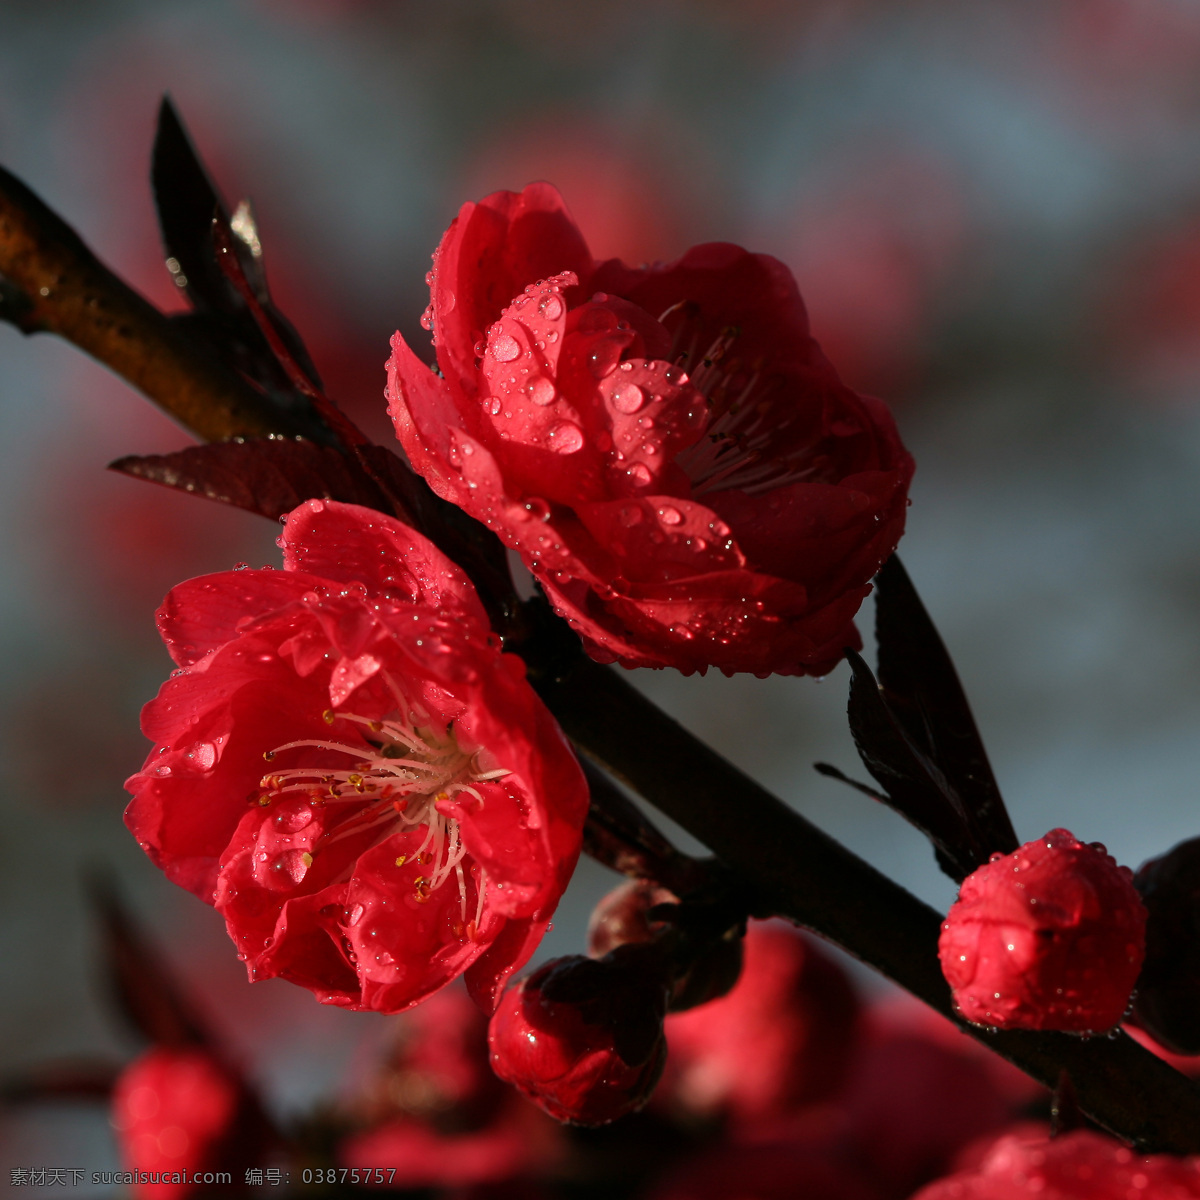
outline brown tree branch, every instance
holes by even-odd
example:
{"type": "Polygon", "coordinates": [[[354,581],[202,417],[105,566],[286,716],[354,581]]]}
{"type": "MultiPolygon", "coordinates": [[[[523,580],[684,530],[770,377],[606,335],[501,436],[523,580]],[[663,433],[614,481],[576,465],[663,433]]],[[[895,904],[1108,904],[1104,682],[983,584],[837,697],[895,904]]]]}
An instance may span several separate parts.
{"type": "Polygon", "coordinates": [[[202,439],[217,442],[239,436],[314,434],[314,426],[272,404],[234,371],[186,325],[165,315],[101,264],[74,231],[19,180],[0,167],[0,315],[26,333],[51,332],[67,339],[116,372],[202,439]]]}

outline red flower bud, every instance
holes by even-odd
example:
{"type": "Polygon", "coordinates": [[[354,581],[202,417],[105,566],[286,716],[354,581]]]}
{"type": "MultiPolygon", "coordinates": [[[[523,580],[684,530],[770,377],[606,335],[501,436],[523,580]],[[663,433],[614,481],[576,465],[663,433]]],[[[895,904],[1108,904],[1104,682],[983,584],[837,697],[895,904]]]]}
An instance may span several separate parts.
{"type": "Polygon", "coordinates": [[[991,861],[968,876],[943,925],[939,946],[940,961],[959,1013],[973,1023],[997,1027],[1086,1032],[1108,1030],[1121,1020],[1143,960],[1146,915],[1127,868],[1119,867],[1100,844],[1081,844],[1067,830],[1057,829],[1007,855],[993,855],[991,861]]]}
{"type": "Polygon", "coordinates": [[[978,1169],[945,1178],[921,1190],[912,1200],[1022,1200],[1027,1197],[1042,1200],[1126,1200],[1131,1196],[1180,1200],[1200,1199],[1200,1159],[1163,1155],[1141,1156],[1114,1140],[1092,1131],[1081,1130],[1050,1140],[1030,1141],[1019,1136],[1004,1136],[991,1148],[978,1169]]]}
{"type": "Polygon", "coordinates": [[[577,955],[551,961],[505,994],[488,1028],[492,1066],[498,1076],[511,1083],[560,1121],[593,1126],[606,1124],[644,1106],[660,1076],[667,1056],[662,1024],[667,1002],[667,985],[647,947],[626,946],[597,961],[577,955]]]}
{"type": "Polygon", "coordinates": [[[207,1171],[222,1161],[238,1125],[245,1094],[239,1082],[212,1055],[201,1050],[158,1047],[145,1054],[124,1071],[114,1087],[111,1118],[126,1168],[135,1171],[167,1175],[167,1182],[149,1182],[136,1186],[135,1195],[146,1197],[160,1195],[182,1196],[194,1189],[169,1180],[171,1175],[207,1171]]]}

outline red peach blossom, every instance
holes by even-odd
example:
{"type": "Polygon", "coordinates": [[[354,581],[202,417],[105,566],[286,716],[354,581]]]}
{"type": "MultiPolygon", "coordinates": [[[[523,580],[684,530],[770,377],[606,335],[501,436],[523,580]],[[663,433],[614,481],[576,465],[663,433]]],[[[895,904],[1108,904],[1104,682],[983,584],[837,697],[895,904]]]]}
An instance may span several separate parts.
{"type": "MultiPolygon", "coordinates": [[[[112,1097],[112,1122],[126,1170],[169,1176],[205,1172],[222,1164],[223,1154],[237,1131],[235,1126],[246,1095],[237,1079],[208,1053],[199,1049],[156,1047],[128,1066],[117,1080],[112,1097]]],[[[168,1181],[148,1182],[134,1186],[134,1194],[140,1197],[184,1196],[197,1190],[194,1185],[168,1181]]]]}
{"type": "Polygon", "coordinates": [[[873,576],[902,535],[912,465],[884,405],[844,386],[812,338],[794,279],[781,262],[726,244],[699,245],[673,264],[639,268],[593,260],[553,187],[536,183],[520,194],[502,192],[463,207],[435,254],[427,325],[434,333],[441,376],[429,372],[397,334],[389,367],[390,411],[405,452],[435,490],[493,528],[520,555],[595,659],[627,665],[792,674],[824,673],[859,639],[852,622],[873,576]]]}
{"type": "Polygon", "coordinates": [[[782,923],[752,923],[746,933],[742,977],[726,996],[666,1019],[666,1031],[670,1047],[670,1078],[681,1103],[700,1112],[725,1112],[749,1126],[835,1094],[845,1078],[858,1031],[859,1003],[846,973],[809,939],[782,923]]]}
{"type": "Polygon", "coordinates": [[[1005,855],[998,854],[966,878],[941,930],[938,954],[957,1009],[969,1022],[996,1027],[1087,1032],[1107,1030],[1119,1023],[1126,1009],[1144,957],[1146,914],[1127,868],[1119,867],[1099,844],[1084,845],[1060,828],[1005,855]]]}
{"type": "Polygon", "coordinates": [[[1127,1200],[1131,1197],[1144,1197],[1148,1200],[1195,1200],[1200,1197],[1200,1159],[1138,1154],[1109,1137],[1082,1129],[1050,1140],[1031,1140],[1017,1135],[1001,1137],[992,1147],[977,1170],[960,1173],[931,1184],[915,1195],[912,1200],[1044,1200],[1127,1200]]]}
{"type": "Polygon", "coordinates": [[[160,631],[179,668],[143,712],[143,730],[157,745],[131,781],[127,826],[166,875],[220,910],[252,978],[281,976],[308,988],[324,1003],[389,1012],[404,1010],[459,975],[489,1011],[503,983],[533,953],[575,865],[587,803],[586,784],[561,733],[526,681],[520,659],[502,653],[467,578],[428,541],[396,520],[350,505],[310,500],[288,516],[282,539],[284,570],[243,570],[203,577],[175,587],[158,613],[160,631]]]}

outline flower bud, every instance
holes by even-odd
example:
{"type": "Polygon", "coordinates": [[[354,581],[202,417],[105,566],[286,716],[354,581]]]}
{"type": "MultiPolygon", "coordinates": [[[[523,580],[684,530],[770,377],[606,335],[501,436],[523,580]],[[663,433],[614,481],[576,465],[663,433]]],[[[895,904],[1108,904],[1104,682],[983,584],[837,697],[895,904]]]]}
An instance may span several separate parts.
{"type": "Polygon", "coordinates": [[[1167,854],[1143,864],[1133,880],[1147,908],[1146,955],[1134,1008],[1134,1017],[1160,1044],[1179,1054],[1200,1055],[1200,837],[1179,844],[1167,854]]]}
{"type": "Polygon", "coordinates": [[[1082,844],[1065,830],[1057,829],[1007,855],[997,855],[966,878],[942,928],[938,954],[958,1012],[972,1023],[1003,1028],[1097,1032],[1116,1026],[1124,1014],[1143,959],[1146,915],[1128,868],[1119,867],[1100,844],[1082,844]]]}
{"type": "MultiPolygon", "coordinates": [[[[118,1079],[113,1093],[111,1118],[125,1166],[134,1171],[169,1175],[186,1171],[188,1175],[211,1168],[222,1161],[237,1130],[245,1095],[240,1083],[211,1054],[199,1049],[155,1047],[131,1064],[118,1079]]],[[[136,1187],[137,1196],[183,1195],[191,1188],[168,1182],[147,1182],[136,1187]]]]}
{"type": "Polygon", "coordinates": [[[661,1073],[667,1056],[662,1024],[669,992],[653,947],[623,946],[598,961],[577,955],[550,961],[504,995],[488,1029],[492,1066],[498,1076],[517,1087],[557,1120],[584,1125],[604,1125],[645,1105],[661,1073]]]}

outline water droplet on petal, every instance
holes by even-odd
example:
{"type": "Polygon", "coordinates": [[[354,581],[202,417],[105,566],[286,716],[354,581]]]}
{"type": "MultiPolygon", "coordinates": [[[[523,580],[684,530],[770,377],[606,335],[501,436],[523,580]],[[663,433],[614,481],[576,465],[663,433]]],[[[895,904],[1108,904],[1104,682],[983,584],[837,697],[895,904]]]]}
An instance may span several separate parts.
{"type": "Polygon", "coordinates": [[[664,506],[658,510],[658,515],[662,523],[671,526],[678,525],[683,519],[681,512],[677,509],[671,506],[664,506]]]}
{"type": "Polygon", "coordinates": [[[645,401],[645,393],[637,384],[629,383],[616,388],[612,395],[612,405],[619,411],[626,414],[633,414],[641,408],[645,401]]]}
{"type": "Polygon", "coordinates": [[[544,297],[539,306],[539,310],[546,319],[551,320],[556,320],[563,314],[563,304],[561,300],[558,296],[552,294],[544,297]]]}
{"type": "Polygon", "coordinates": [[[627,474],[632,481],[637,484],[643,486],[648,485],[652,479],[652,475],[649,469],[641,462],[632,464],[628,469],[627,474]]]}
{"type": "Polygon", "coordinates": [[[365,910],[363,905],[360,903],[354,905],[349,911],[347,918],[347,923],[351,926],[356,926],[361,920],[365,910]]]}
{"type": "Polygon", "coordinates": [[[277,812],[274,819],[275,825],[280,829],[287,832],[298,832],[310,824],[314,816],[310,808],[305,807],[277,812]]]}
{"type": "Polygon", "coordinates": [[[526,390],[532,402],[540,406],[547,406],[553,403],[557,397],[557,392],[554,384],[550,379],[543,377],[537,377],[527,385],[526,390]]]}
{"type": "Polygon", "coordinates": [[[516,339],[506,332],[501,332],[490,340],[488,348],[493,357],[500,362],[511,362],[520,355],[520,347],[516,339]]]}
{"type": "Polygon", "coordinates": [[[551,428],[547,436],[553,450],[561,454],[569,454],[574,453],[581,449],[584,443],[584,437],[580,428],[572,422],[560,422],[551,428]]]}

